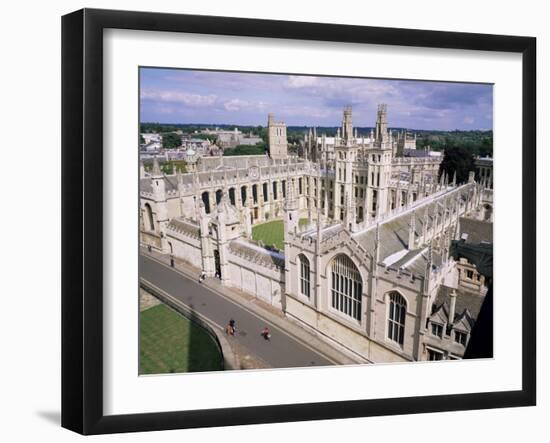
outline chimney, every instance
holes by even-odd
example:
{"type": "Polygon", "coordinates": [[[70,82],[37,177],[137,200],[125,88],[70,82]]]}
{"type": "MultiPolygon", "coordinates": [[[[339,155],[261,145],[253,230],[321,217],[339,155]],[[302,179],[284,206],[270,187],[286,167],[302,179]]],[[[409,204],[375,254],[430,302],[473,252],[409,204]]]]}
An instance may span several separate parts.
{"type": "Polygon", "coordinates": [[[451,291],[450,298],[449,321],[450,325],[454,324],[454,320],[456,309],[456,300],[457,296],[455,288],[451,291]]]}

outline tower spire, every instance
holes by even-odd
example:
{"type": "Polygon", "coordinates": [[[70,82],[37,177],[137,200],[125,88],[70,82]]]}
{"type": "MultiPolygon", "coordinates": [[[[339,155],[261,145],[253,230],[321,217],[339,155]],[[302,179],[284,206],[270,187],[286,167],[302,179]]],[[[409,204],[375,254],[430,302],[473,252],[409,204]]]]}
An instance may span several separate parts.
{"type": "Polygon", "coordinates": [[[346,145],[348,145],[351,143],[353,136],[352,112],[352,106],[346,106],[343,111],[342,132],[342,137],[346,145]]]}
{"type": "Polygon", "coordinates": [[[157,177],[162,176],[162,174],[157,157],[155,155],[153,162],[152,175],[157,177]]]}
{"type": "Polygon", "coordinates": [[[379,104],[378,107],[376,124],[375,131],[375,141],[379,143],[385,140],[387,136],[387,104],[379,104]]]}

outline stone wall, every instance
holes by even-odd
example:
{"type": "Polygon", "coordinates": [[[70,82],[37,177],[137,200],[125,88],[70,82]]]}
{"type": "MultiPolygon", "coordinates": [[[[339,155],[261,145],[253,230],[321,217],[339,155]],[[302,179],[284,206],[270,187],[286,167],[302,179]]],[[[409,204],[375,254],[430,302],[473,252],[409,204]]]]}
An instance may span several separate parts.
{"type": "Polygon", "coordinates": [[[370,362],[399,362],[410,361],[406,357],[394,351],[387,347],[382,346],[369,338],[356,327],[349,326],[335,317],[324,313],[316,312],[313,308],[291,296],[286,296],[286,313],[288,317],[302,325],[322,339],[339,348],[357,355],[370,362]]]}
{"type": "Polygon", "coordinates": [[[271,305],[281,308],[281,294],[284,290],[284,276],[282,271],[276,271],[268,269],[262,265],[247,261],[240,257],[230,255],[229,259],[230,279],[230,286],[247,293],[271,305]]]}

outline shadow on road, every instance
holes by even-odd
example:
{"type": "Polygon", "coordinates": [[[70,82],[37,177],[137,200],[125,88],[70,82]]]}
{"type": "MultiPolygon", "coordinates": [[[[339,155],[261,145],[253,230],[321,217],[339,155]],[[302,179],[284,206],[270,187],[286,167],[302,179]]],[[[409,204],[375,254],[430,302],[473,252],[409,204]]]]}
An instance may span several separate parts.
{"type": "Polygon", "coordinates": [[[219,351],[219,345],[210,332],[202,326],[203,322],[199,318],[192,303],[189,306],[188,317],[191,322],[189,331],[188,344],[189,348],[188,357],[188,372],[204,372],[206,366],[208,371],[223,370],[223,359],[221,351],[219,351]],[[217,356],[212,352],[213,348],[218,351],[217,356]],[[212,343],[205,343],[208,339],[212,343]]]}

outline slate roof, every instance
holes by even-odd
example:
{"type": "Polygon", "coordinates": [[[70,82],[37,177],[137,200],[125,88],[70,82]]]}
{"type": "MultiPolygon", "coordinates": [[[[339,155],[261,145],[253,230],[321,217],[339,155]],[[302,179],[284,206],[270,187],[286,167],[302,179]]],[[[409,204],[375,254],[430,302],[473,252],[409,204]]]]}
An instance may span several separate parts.
{"type": "MultiPolygon", "coordinates": [[[[459,320],[465,315],[472,327],[478,316],[485,298],[485,297],[478,294],[468,292],[461,290],[456,290],[457,295],[456,299],[455,314],[455,318],[449,323],[454,323],[459,320]]],[[[450,295],[453,289],[447,286],[441,285],[433,305],[432,308],[432,314],[442,309],[447,319],[450,309],[450,295]]]]}
{"type": "MultiPolygon", "coordinates": [[[[381,259],[393,254],[399,250],[407,248],[409,235],[409,225],[411,221],[412,211],[407,212],[380,223],[381,259]]],[[[424,223],[426,210],[428,211],[427,224],[427,228],[431,229],[435,221],[434,216],[436,213],[440,219],[443,217],[443,208],[439,200],[418,207],[414,212],[415,218],[415,231],[417,238],[422,234],[424,223]]],[[[369,251],[374,250],[376,227],[371,227],[352,236],[369,251]]],[[[453,209],[454,196],[451,196],[447,208],[449,210],[453,209]]]]}
{"type": "Polygon", "coordinates": [[[493,267],[493,246],[491,243],[469,244],[462,241],[453,241],[452,243],[450,252],[454,259],[458,261],[461,258],[466,258],[468,262],[474,264],[478,272],[487,277],[492,277],[493,267]]]}
{"type": "Polygon", "coordinates": [[[192,222],[188,220],[181,218],[173,218],[168,225],[168,229],[177,232],[182,233],[189,236],[199,238],[200,236],[200,230],[199,226],[192,222]]]}
{"type": "Polygon", "coordinates": [[[484,221],[477,220],[466,218],[461,217],[459,223],[460,227],[460,231],[461,239],[463,233],[469,234],[468,235],[465,243],[470,244],[478,244],[484,242],[489,243],[493,243],[493,223],[484,221]]]}
{"type": "MultiPolygon", "coordinates": [[[[162,178],[165,183],[165,188],[167,192],[177,191],[177,176],[173,175],[174,176],[168,176],[164,175],[162,178]]],[[[152,193],[153,189],[152,182],[153,178],[150,177],[140,178],[140,192],[152,193]]]]}
{"type": "MultiPolygon", "coordinates": [[[[407,249],[409,236],[409,227],[412,216],[412,210],[380,223],[380,259],[383,260],[401,250],[407,249]]],[[[427,210],[428,216],[426,220],[428,229],[431,229],[435,221],[434,215],[437,214],[440,220],[443,216],[443,207],[440,203],[445,197],[418,207],[414,212],[415,222],[415,232],[417,238],[421,236],[424,227],[426,210],[427,210]]],[[[368,251],[373,253],[375,248],[376,226],[372,226],[361,232],[354,234],[353,238],[357,241],[368,251]]],[[[421,257],[412,264],[419,270],[421,267],[425,269],[425,257],[421,257]]],[[[454,195],[448,199],[447,210],[454,210],[454,195]]],[[[407,259],[403,258],[399,260],[401,265],[407,262],[407,259]]],[[[449,211],[446,217],[454,217],[449,211]]],[[[411,258],[412,256],[407,253],[406,257],[411,258]]],[[[434,255],[434,262],[437,260],[434,255]]],[[[463,195],[468,192],[464,191],[463,195]]]]}
{"type": "Polygon", "coordinates": [[[251,262],[259,264],[262,266],[274,269],[284,269],[285,260],[284,259],[284,255],[276,252],[267,250],[261,247],[242,241],[237,240],[230,242],[229,247],[230,252],[251,262]]]}

